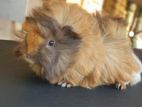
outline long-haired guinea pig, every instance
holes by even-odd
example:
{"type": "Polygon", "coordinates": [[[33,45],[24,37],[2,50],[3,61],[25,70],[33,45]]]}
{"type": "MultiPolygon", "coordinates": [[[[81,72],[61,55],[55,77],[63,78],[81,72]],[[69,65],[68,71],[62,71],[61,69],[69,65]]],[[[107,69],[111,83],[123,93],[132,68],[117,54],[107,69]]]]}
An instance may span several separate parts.
{"type": "Polygon", "coordinates": [[[58,84],[64,87],[72,87],[79,86],[87,88],[94,88],[101,85],[110,85],[114,84],[121,89],[125,89],[129,85],[133,85],[141,81],[141,77],[142,67],[141,63],[138,58],[134,54],[130,44],[129,40],[126,36],[125,26],[118,20],[114,20],[110,18],[102,17],[98,15],[94,16],[88,13],[75,4],[68,4],[61,0],[43,0],[43,6],[39,8],[34,9],[31,16],[27,17],[23,25],[23,30],[27,32],[24,40],[19,47],[20,55],[24,57],[29,63],[35,73],[48,81],[53,84],[58,84]]]}

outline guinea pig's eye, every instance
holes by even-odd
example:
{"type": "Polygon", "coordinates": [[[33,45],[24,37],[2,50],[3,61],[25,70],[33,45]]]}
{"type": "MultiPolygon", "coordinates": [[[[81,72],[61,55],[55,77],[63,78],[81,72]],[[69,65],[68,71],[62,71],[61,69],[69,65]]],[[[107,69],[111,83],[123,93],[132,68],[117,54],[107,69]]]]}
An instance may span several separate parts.
{"type": "Polygon", "coordinates": [[[48,46],[54,46],[55,45],[55,41],[54,40],[50,40],[49,42],[48,40],[48,46]]]}

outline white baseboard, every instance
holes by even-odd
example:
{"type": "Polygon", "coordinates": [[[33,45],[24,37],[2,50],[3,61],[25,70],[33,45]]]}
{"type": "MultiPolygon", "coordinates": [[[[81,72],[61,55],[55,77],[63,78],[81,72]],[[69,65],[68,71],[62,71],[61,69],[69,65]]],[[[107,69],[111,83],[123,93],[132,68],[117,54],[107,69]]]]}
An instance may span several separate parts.
{"type": "Polygon", "coordinates": [[[19,37],[18,39],[12,32],[12,22],[10,21],[0,20],[0,40],[6,40],[19,41],[19,37]]]}

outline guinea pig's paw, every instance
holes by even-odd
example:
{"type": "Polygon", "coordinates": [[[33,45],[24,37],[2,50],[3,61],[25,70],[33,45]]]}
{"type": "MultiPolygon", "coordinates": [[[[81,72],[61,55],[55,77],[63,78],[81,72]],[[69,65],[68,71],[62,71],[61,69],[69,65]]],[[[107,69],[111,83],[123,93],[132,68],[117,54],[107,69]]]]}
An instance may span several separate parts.
{"type": "Polygon", "coordinates": [[[125,82],[123,83],[117,83],[116,86],[117,89],[122,90],[126,89],[127,87],[130,83],[131,82],[125,82]]]}
{"type": "Polygon", "coordinates": [[[73,86],[71,84],[66,81],[62,80],[64,81],[61,81],[57,84],[60,86],[64,88],[71,88],[73,86]]]}

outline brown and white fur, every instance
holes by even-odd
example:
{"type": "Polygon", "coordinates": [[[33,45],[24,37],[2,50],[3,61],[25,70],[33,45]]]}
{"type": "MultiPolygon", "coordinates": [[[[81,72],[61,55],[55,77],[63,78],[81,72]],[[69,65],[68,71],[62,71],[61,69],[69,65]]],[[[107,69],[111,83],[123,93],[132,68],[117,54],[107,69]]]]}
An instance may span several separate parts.
{"type": "MultiPolygon", "coordinates": [[[[27,46],[31,43],[21,45],[20,50],[23,56],[24,56],[29,60],[30,64],[36,73],[46,79],[53,84],[58,84],[64,87],[71,87],[79,86],[87,88],[94,88],[101,85],[109,85],[116,84],[117,87],[121,89],[125,89],[128,84],[132,85],[136,84],[141,81],[142,64],[133,52],[131,47],[130,42],[126,35],[125,27],[121,21],[105,17],[98,16],[94,16],[88,13],[75,4],[68,4],[61,0],[43,0],[43,7],[39,8],[33,10],[33,14],[24,22],[31,26],[28,35],[26,35],[30,37],[31,32],[36,32],[39,38],[42,38],[42,42],[39,42],[33,46],[35,47],[27,53],[27,46]],[[49,40],[55,40],[55,45],[52,47],[49,46],[49,40]]],[[[27,41],[26,37],[24,41],[27,41]]]]}

